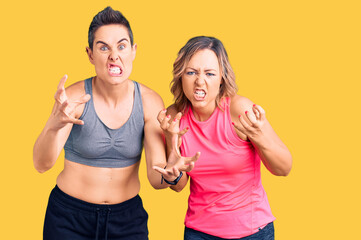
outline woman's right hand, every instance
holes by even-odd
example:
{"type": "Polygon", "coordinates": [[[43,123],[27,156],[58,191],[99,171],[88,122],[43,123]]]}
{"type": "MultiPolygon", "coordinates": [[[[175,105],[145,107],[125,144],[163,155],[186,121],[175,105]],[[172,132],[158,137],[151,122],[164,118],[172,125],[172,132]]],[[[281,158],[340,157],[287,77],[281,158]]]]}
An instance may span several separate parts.
{"type": "Polygon", "coordinates": [[[61,79],[57,88],[57,92],[56,92],[54,97],[55,99],[55,103],[51,115],[49,125],[50,123],[50,128],[54,130],[58,130],[70,123],[75,124],[83,125],[84,123],[83,121],[76,118],[75,115],[75,111],[78,106],[85,103],[91,99],[90,95],[86,94],[79,98],[75,100],[69,100],[66,94],[65,90],[64,85],[68,77],[66,74],[61,79]]]}
{"type": "Polygon", "coordinates": [[[157,118],[164,133],[166,141],[167,149],[167,165],[165,169],[155,166],[154,169],[163,175],[164,178],[171,181],[178,177],[181,171],[189,172],[193,169],[195,161],[197,161],[200,156],[200,152],[198,152],[192,157],[183,157],[180,153],[179,148],[182,142],[182,136],[190,129],[187,127],[180,132],[179,126],[179,122],[183,114],[179,112],[174,116],[174,119],[170,122],[171,118],[170,114],[166,116],[166,110],[163,110],[159,113],[157,118]]]}
{"type": "Polygon", "coordinates": [[[165,109],[161,111],[160,111],[157,118],[161,128],[163,131],[167,145],[167,146],[171,146],[172,144],[172,140],[174,135],[178,135],[178,142],[177,146],[179,147],[181,145],[182,139],[181,137],[190,129],[187,127],[180,131],[179,126],[179,122],[182,116],[182,113],[180,112],[177,113],[172,121],[170,123],[171,117],[171,115],[166,115],[166,109],[165,109]]]}
{"type": "Polygon", "coordinates": [[[194,167],[195,162],[198,160],[201,154],[202,153],[198,152],[193,156],[191,157],[187,157],[181,156],[179,149],[177,145],[178,140],[176,135],[173,135],[173,140],[172,138],[173,143],[171,146],[171,151],[169,155],[167,160],[167,164],[165,168],[161,168],[157,166],[155,166],[152,168],[161,174],[162,174],[165,179],[169,181],[172,181],[178,177],[181,171],[188,172],[190,172],[194,167]]]}

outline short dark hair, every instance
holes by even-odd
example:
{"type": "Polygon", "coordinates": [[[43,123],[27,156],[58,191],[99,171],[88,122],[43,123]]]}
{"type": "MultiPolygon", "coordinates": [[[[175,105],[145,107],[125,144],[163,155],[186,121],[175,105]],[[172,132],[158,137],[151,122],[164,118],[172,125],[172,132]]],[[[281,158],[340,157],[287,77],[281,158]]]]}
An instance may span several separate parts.
{"type": "Polygon", "coordinates": [[[115,24],[119,24],[124,26],[127,28],[130,40],[131,46],[134,43],[132,30],[128,21],[121,12],[114,10],[109,6],[103,10],[98,13],[93,19],[90,25],[88,33],[88,42],[89,46],[93,51],[93,46],[94,38],[96,30],[102,26],[106,25],[115,24]]]}

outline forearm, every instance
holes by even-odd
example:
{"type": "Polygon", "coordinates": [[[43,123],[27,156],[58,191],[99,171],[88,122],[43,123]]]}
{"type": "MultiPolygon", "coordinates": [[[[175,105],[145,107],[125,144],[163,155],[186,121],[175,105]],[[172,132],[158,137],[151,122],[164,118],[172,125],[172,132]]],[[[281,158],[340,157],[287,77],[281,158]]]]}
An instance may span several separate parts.
{"type": "Polygon", "coordinates": [[[56,130],[51,127],[49,121],[48,122],[34,144],[33,153],[33,161],[35,169],[39,172],[42,173],[50,169],[55,163],[63,147],[64,143],[64,137],[65,133],[64,133],[67,129],[56,130]]]}
{"type": "Polygon", "coordinates": [[[183,175],[179,181],[176,185],[171,185],[170,188],[175,191],[177,192],[181,192],[187,184],[188,180],[188,176],[186,172],[183,172],[183,175]]]}
{"type": "MultiPolygon", "coordinates": [[[[149,169],[148,167],[148,179],[150,183],[154,189],[162,189],[167,188],[172,185],[166,183],[164,180],[162,183],[162,175],[158,172],[152,168],[153,169],[149,169]]],[[[155,165],[162,168],[164,168],[164,166],[160,165],[155,165]]],[[[163,165],[165,165],[164,163],[163,165]]]]}
{"type": "Polygon", "coordinates": [[[287,176],[289,173],[292,167],[292,157],[289,151],[285,145],[277,143],[278,142],[270,142],[269,144],[260,146],[261,145],[254,144],[256,150],[267,169],[273,174],[277,176],[287,176]]]}

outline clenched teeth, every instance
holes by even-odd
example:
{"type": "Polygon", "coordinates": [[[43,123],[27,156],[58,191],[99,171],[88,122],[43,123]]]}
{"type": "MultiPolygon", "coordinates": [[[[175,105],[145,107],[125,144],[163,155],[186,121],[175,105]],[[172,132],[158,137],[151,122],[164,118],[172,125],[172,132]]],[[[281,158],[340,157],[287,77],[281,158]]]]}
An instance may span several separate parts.
{"type": "Polygon", "coordinates": [[[198,90],[194,93],[197,95],[201,97],[204,97],[205,96],[205,92],[204,91],[200,91],[198,90]]]}
{"type": "Polygon", "coordinates": [[[121,71],[119,67],[111,67],[109,70],[110,72],[116,74],[120,74],[121,71]]]}

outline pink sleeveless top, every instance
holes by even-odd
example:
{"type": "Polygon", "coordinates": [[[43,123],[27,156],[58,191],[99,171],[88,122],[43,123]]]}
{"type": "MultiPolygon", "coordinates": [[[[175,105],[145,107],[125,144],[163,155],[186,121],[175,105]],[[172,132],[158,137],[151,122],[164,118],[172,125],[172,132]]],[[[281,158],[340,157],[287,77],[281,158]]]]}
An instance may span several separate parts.
{"type": "Polygon", "coordinates": [[[194,169],[188,173],[190,177],[190,195],[188,201],[188,208],[185,220],[186,227],[222,238],[239,238],[251,235],[267,224],[275,220],[270,208],[267,197],[261,182],[260,167],[261,161],[252,144],[239,138],[234,129],[230,114],[230,98],[226,98],[223,102],[224,112],[217,107],[211,116],[207,121],[201,122],[195,119],[191,107],[180,120],[180,129],[190,126],[189,130],[183,137],[181,152],[183,156],[193,156],[197,151],[201,152],[200,158],[196,161],[194,169]]]}

